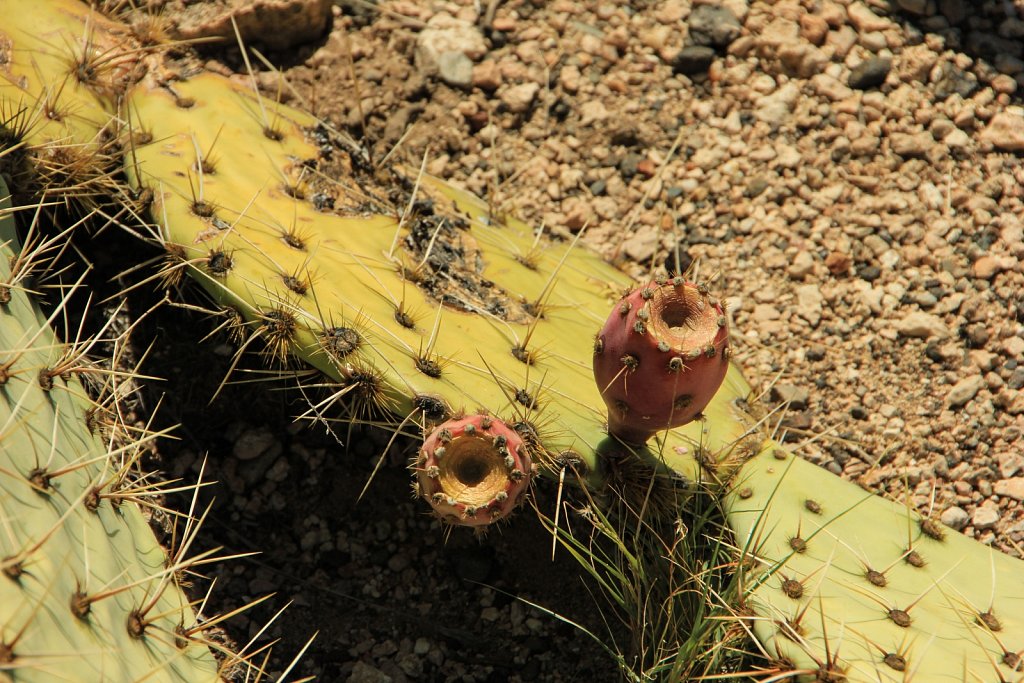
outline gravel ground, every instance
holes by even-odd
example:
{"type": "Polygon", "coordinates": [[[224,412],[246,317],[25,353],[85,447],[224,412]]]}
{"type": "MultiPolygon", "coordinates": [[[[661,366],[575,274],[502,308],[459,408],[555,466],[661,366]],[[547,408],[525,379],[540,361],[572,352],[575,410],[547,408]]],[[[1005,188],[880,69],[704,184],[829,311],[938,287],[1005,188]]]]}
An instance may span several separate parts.
{"type": "MultiPolygon", "coordinates": [[[[1024,533],[1024,268],[1024,2],[947,0],[753,0],[634,2],[330,2],[281,0],[267,4],[325,13],[329,28],[315,40],[278,19],[266,53],[296,90],[282,89],[274,71],[258,74],[265,92],[305,102],[323,119],[365,140],[378,159],[397,145],[397,157],[450,179],[560,236],[587,228],[582,240],[638,277],[697,264],[730,304],[740,363],[773,405],[789,402],[781,427],[801,455],[872,490],[896,497],[981,541],[1019,555],[1024,533]]],[[[266,560],[236,563],[224,580],[249,582],[239,596],[275,591],[298,599],[283,623],[291,647],[319,627],[323,633],[301,670],[329,681],[616,680],[611,661],[581,634],[477,581],[515,592],[539,591],[539,601],[606,634],[572,564],[545,562],[548,542],[528,514],[480,544],[457,531],[448,537],[406,494],[400,456],[389,459],[363,504],[353,502],[383,444],[375,434],[354,441],[358,477],[340,480],[333,441],[274,425],[276,405],[262,419],[240,413],[214,429],[220,440],[193,439],[215,457],[231,508],[232,548],[253,545],[262,525],[277,532],[266,560]]],[[[210,68],[239,72],[240,61],[222,48],[203,48],[210,68]]],[[[196,470],[200,450],[186,439],[173,467],[196,470]]],[[[171,417],[199,425],[205,398],[171,417]]],[[[245,36],[256,44],[272,27],[256,23],[245,36]]],[[[222,3],[210,3],[209,33],[222,3]]],[[[183,11],[184,3],[166,2],[165,12],[183,11]]],[[[249,391],[235,395],[248,412],[249,391]]]]}

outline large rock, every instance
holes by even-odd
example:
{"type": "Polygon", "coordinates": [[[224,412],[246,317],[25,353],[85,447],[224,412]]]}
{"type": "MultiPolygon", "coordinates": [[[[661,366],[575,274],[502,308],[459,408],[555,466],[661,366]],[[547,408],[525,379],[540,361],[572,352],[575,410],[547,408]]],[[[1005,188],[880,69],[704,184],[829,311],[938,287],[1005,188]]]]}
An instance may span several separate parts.
{"type": "Polygon", "coordinates": [[[1007,110],[994,115],[988,125],[979,135],[980,140],[989,144],[996,149],[1004,151],[1024,152],[1024,112],[1007,110]]]}
{"type": "Polygon", "coordinates": [[[222,38],[233,43],[236,39],[232,18],[244,43],[260,45],[271,49],[282,50],[318,39],[326,32],[331,15],[332,2],[328,0],[232,0],[224,6],[215,6],[207,3],[189,4],[176,17],[176,26],[171,30],[174,37],[183,40],[194,40],[206,38],[222,38]]]}

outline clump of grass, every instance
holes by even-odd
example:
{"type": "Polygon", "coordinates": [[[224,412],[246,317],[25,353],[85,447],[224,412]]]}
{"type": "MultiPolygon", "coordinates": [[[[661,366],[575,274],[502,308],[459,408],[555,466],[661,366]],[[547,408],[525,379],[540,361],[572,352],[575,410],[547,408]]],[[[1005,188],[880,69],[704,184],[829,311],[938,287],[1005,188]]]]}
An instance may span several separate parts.
{"type": "Polygon", "coordinates": [[[564,501],[560,524],[538,510],[540,518],[562,548],[569,552],[592,578],[610,609],[603,620],[621,619],[631,635],[628,643],[616,642],[610,622],[607,635],[595,633],[578,624],[572,624],[602,645],[618,664],[625,680],[633,682],[723,680],[780,680],[789,668],[772,662],[754,639],[743,606],[745,597],[742,567],[746,552],[734,545],[720,500],[708,487],[657,471],[632,454],[613,463],[604,492],[590,491],[583,482],[574,502],[564,501]]]}

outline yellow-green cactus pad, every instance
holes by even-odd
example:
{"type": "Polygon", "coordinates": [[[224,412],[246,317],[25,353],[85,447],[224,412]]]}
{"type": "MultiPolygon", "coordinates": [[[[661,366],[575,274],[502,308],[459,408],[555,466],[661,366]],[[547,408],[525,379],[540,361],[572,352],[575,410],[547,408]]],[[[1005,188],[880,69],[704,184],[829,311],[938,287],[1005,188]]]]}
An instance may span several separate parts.
{"type": "Polygon", "coordinates": [[[108,123],[115,108],[114,93],[126,83],[139,60],[127,48],[128,30],[82,3],[72,0],[0,0],[0,104],[0,122],[7,130],[24,131],[22,138],[27,145],[57,143],[64,145],[88,145],[95,142],[100,132],[108,123]]]}
{"type": "Polygon", "coordinates": [[[121,123],[113,116],[119,96],[141,71],[141,61],[127,28],[108,19],[90,7],[72,0],[0,0],[0,166],[17,196],[46,196],[46,204],[93,205],[118,193],[112,174],[117,170],[115,145],[121,123]]]}
{"type": "Polygon", "coordinates": [[[726,499],[729,522],[751,560],[743,564],[753,629],[769,654],[804,672],[800,680],[863,682],[1023,681],[1024,673],[1024,562],[993,550],[899,504],[876,496],[791,454],[771,441],[740,470],[726,499]]]}
{"type": "MultiPolygon", "coordinates": [[[[628,278],[584,248],[538,235],[518,220],[492,215],[486,202],[437,179],[393,169],[378,169],[307,114],[256,96],[248,83],[205,72],[170,84],[146,79],[130,94],[125,117],[139,123],[144,144],[136,144],[125,164],[138,193],[153,192],[152,214],[175,266],[194,275],[220,304],[237,310],[247,324],[250,348],[260,349],[279,366],[300,358],[328,374],[340,401],[362,418],[382,411],[424,423],[464,412],[490,411],[512,424],[528,422],[536,429],[547,456],[571,453],[593,467],[606,436],[604,407],[590,369],[595,335],[628,278]]],[[[674,432],[654,448],[682,475],[700,476],[694,455],[699,444],[710,453],[725,453],[750,424],[732,401],[747,396],[748,386],[734,367],[721,397],[707,409],[709,419],[674,432]]]]}
{"type": "Polygon", "coordinates": [[[77,377],[86,367],[70,349],[55,338],[47,320],[25,290],[27,268],[38,265],[39,252],[19,251],[7,188],[0,179],[0,681],[52,683],[98,681],[218,681],[218,665],[207,646],[187,633],[196,626],[196,615],[176,581],[174,564],[157,542],[137,503],[117,496],[125,482],[123,466],[132,450],[103,437],[111,407],[101,408],[90,401],[77,377]]]}

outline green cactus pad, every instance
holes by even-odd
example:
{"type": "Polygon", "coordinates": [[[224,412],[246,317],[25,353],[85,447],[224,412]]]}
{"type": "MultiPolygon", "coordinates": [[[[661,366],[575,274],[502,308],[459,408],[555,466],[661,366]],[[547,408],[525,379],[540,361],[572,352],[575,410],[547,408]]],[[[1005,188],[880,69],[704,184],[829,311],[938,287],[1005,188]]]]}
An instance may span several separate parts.
{"type": "Polygon", "coordinates": [[[129,450],[108,444],[100,435],[96,409],[76,376],[81,367],[57,366],[67,349],[54,336],[44,315],[26,292],[26,278],[12,277],[12,264],[22,269],[10,200],[5,183],[0,178],[0,279],[6,303],[0,304],[0,622],[0,681],[218,681],[218,665],[207,645],[177,636],[176,629],[196,626],[196,615],[168,568],[167,559],[136,502],[124,501],[115,507],[106,494],[116,491],[123,481],[118,471],[129,450]],[[99,593],[128,588],[101,599],[99,593]]]}
{"type": "MultiPolygon", "coordinates": [[[[137,192],[153,191],[152,212],[174,268],[188,270],[221,305],[238,311],[246,322],[252,350],[260,349],[279,367],[299,358],[326,373],[355,418],[387,412],[422,423],[483,409],[512,423],[531,422],[540,437],[540,464],[568,451],[594,469],[598,450],[608,446],[603,405],[591,374],[592,339],[628,278],[586,249],[538,236],[520,221],[491,215],[487,203],[437,179],[393,169],[374,169],[306,113],[255,96],[249,86],[208,72],[169,84],[145,80],[131,94],[127,106],[148,144],[136,144],[125,164],[137,192]]],[[[714,453],[726,452],[745,428],[737,410],[723,399],[706,410],[717,429],[700,422],[673,433],[657,448],[676,470],[696,479],[695,443],[714,453]]],[[[744,396],[749,389],[735,367],[728,374],[729,396],[744,396]]]]}
{"type": "Polygon", "coordinates": [[[725,500],[730,525],[749,560],[744,563],[752,627],[770,657],[776,657],[805,672],[801,680],[866,682],[891,681],[1024,681],[1024,562],[995,551],[897,503],[879,497],[793,455],[774,442],[767,442],[758,454],[740,469],[725,500]]]}

